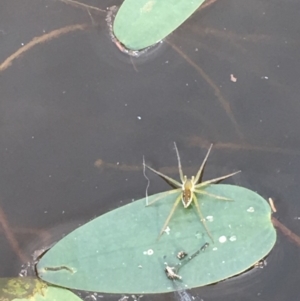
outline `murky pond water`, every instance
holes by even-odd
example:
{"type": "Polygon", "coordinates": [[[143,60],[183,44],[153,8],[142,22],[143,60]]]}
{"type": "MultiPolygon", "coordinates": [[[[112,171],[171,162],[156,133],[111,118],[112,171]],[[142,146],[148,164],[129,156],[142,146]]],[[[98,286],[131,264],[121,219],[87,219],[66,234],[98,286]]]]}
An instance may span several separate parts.
{"type": "MultiPolygon", "coordinates": [[[[193,290],[189,293],[199,300],[297,300],[299,295],[300,267],[299,253],[300,217],[299,193],[300,163],[300,110],[299,95],[300,61],[298,32],[300,4],[296,1],[283,2],[218,0],[198,11],[160,46],[136,58],[122,53],[111,40],[105,19],[107,6],[120,5],[120,1],[84,1],[89,7],[66,1],[17,1],[7,0],[0,3],[0,167],[0,277],[16,276],[35,251],[50,245],[80,225],[110,210],[144,196],[147,182],[143,175],[142,165],[143,155],[151,166],[164,171],[173,177],[177,177],[177,164],[173,146],[175,140],[180,150],[183,167],[188,175],[195,174],[210,143],[215,144],[206,169],[205,177],[210,178],[240,169],[242,173],[227,182],[247,187],[268,198],[273,197],[277,208],[276,219],[280,221],[277,244],[267,259],[267,266],[218,284],[193,290]]],[[[151,194],[168,188],[154,175],[149,173],[151,194]]],[[[159,296],[144,296],[142,300],[179,300],[173,293],[159,296]]],[[[119,300],[120,296],[104,296],[105,300],[119,300]]]]}

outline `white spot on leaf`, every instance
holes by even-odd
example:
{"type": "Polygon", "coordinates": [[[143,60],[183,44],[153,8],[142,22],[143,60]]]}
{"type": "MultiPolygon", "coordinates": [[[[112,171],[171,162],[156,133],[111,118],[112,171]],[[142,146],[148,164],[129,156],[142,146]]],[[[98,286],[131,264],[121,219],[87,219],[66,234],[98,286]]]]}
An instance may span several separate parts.
{"type": "Polygon", "coordinates": [[[207,221],[212,222],[214,220],[213,216],[207,216],[206,219],[207,221]]]}
{"type": "Polygon", "coordinates": [[[202,237],[202,235],[201,234],[197,232],[195,235],[197,239],[203,238],[202,237]]]}
{"type": "Polygon", "coordinates": [[[154,254],[154,251],[151,249],[148,250],[143,252],[144,255],[149,255],[150,256],[154,254]]]}
{"type": "Polygon", "coordinates": [[[228,239],[233,242],[233,241],[237,241],[235,240],[237,239],[235,235],[232,236],[228,239]]]}
{"type": "Polygon", "coordinates": [[[164,231],[168,236],[170,234],[170,230],[171,230],[168,225],[167,227],[164,231]]]}
{"type": "Polygon", "coordinates": [[[253,207],[249,207],[247,210],[247,212],[253,213],[254,212],[254,208],[253,207]]]}
{"type": "Polygon", "coordinates": [[[226,236],[220,236],[219,239],[220,244],[221,243],[225,243],[227,240],[226,236]]]}

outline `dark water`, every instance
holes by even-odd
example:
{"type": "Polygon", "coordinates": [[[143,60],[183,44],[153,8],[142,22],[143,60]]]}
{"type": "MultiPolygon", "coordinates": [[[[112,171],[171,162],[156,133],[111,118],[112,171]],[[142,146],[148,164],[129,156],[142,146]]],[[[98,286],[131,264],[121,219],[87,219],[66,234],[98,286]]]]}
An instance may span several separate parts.
{"type": "MultiPolygon", "coordinates": [[[[16,276],[34,251],[51,244],[81,224],[112,209],[145,195],[146,182],[141,169],[143,155],[154,168],[170,167],[176,172],[176,159],[172,142],[177,141],[184,169],[190,174],[195,173],[210,142],[215,143],[206,171],[207,178],[241,169],[243,173],[230,181],[257,191],[266,198],[273,197],[278,211],[274,216],[294,233],[300,235],[300,204],[299,199],[300,157],[300,102],[299,1],[232,1],[218,0],[207,8],[197,12],[156,50],[137,59],[132,59],[121,53],[110,41],[105,21],[105,13],[68,4],[59,1],[5,0],[0,5],[0,151],[0,277],[16,276]],[[35,37],[41,37],[51,31],[82,23],[82,30],[69,27],[68,31],[46,41],[41,40],[10,59],[11,66],[4,62],[35,37]],[[236,83],[231,80],[231,74],[236,78],[236,83]]],[[[266,267],[212,286],[192,290],[190,294],[198,300],[262,300],[266,301],[297,300],[299,295],[300,267],[299,244],[278,229],[278,240],[267,261],[266,267]]],[[[151,182],[150,192],[154,193],[167,188],[155,175],[149,175],[151,182]]],[[[103,9],[121,3],[110,1],[85,1],[84,3],[103,9]]],[[[178,295],[166,294],[159,296],[144,296],[142,300],[179,300],[178,295]]],[[[120,296],[103,296],[108,300],[118,300],[120,296]]]]}

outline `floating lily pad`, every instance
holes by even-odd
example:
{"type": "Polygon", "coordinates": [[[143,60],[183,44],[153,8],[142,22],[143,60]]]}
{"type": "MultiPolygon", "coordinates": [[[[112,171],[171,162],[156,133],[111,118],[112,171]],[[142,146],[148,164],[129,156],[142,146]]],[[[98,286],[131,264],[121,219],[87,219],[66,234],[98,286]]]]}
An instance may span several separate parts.
{"type": "Polygon", "coordinates": [[[217,282],[240,273],[246,270],[268,254],[276,242],[276,232],[271,221],[271,211],[269,205],[261,196],[250,190],[238,186],[217,184],[206,187],[207,192],[233,199],[233,202],[218,200],[205,195],[201,196],[198,201],[209,229],[214,239],[214,243],[211,242],[194,208],[179,206],[169,224],[170,231],[157,240],[160,231],[171,209],[177,195],[162,193],[149,197],[149,202],[159,195],[164,196],[161,200],[149,207],[145,207],[145,199],[136,201],[105,214],[77,229],[61,240],[43,256],[37,266],[38,274],[41,279],[56,285],[75,289],[111,293],[132,293],[137,294],[169,292],[174,290],[170,279],[166,277],[164,270],[166,261],[170,266],[177,263],[176,255],[178,251],[184,251],[191,254],[200,248],[204,243],[209,242],[209,247],[180,269],[180,275],[184,284],[190,288],[202,286],[217,282]]]}
{"type": "Polygon", "coordinates": [[[162,40],[178,27],[189,17],[193,14],[204,1],[205,0],[186,0],[182,1],[176,0],[166,0],[162,1],[154,0],[125,0],[119,10],[114,21],[113,30],[117,39],[129,49],[134,50],[140,50],[150,46],[162,40]]]}
{"type": "Polygon", "coordinates": [[[19,277],[17,278],[0,278],[0,301],[64,301],[66,300],[71,301],[82,301],[78,296],[66,289],[48,286],[43,282],[35,278],[31,277],[19,277]]]}

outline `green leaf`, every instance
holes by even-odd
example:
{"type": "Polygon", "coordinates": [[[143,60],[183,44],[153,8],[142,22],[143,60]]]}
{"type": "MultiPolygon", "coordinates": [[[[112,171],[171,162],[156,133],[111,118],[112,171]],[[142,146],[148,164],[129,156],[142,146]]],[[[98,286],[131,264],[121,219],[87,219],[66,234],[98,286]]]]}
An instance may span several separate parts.
{"type": "Polygon", "coordinates": [[[166,0],[162,1],[156,0],[125,0],[117,13],[113,26],[114,33],[118,40],[129,49],[134,50],[140,50],[150,46],[160,41],[166,37],[184,22],[189,17],[193,14],[204,1],[205,0],[166,0]]]}
{"type": "Polygon", "coordinates": [[[50,301],[82,301],[78,296],[66,289],[48,286],[43,282],[35,278],[31,277],[19,277],[17,278],[0,278],[0,301],[50,301]]]}
{"type": "Polygon", "coordinates": [[[157,240],[160,231],[178,194],[169,194],[165,192],[149,197],[149,203],[160,194],[163,198],[149,207],[145,207],[145,199],[139,200],[105,214],[77,229],[60,241],[42,257],[37,266],[38,274],[43,280],[60,286],[83,290],[112,293],[130,293],[139,294],[168,292],[174,290],[172,283],[166,276],[164,270],[166,261],[169,265],[174,265],[179,261],[176,257],[177,252],[182,250],[191,254],[197,250],[206,242],[210,243],[209,247],[181,268],[179,273],[182,277],[182,282],[190,288],[211,284],[243,272],[268,254],[276,242],[276,232],[271,221],[271,211],[268,203],[260,196],[254,192],[242,187],[218,184],[207,187],[206,191],[215,194],[230,198],[235,201],[222,201],[203,195],[198,200],[199,204],[215,243],[211,242],[196,212],[191,206],[186,209],[180,204],[174,214],[169,224],[170,229],[169,236],[165,233],[157,240]]]}

